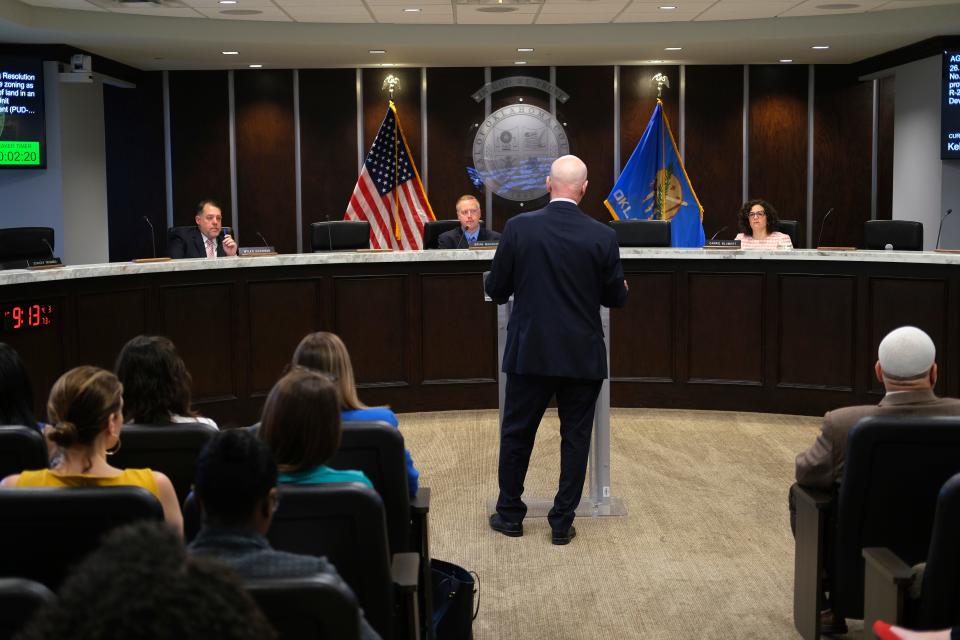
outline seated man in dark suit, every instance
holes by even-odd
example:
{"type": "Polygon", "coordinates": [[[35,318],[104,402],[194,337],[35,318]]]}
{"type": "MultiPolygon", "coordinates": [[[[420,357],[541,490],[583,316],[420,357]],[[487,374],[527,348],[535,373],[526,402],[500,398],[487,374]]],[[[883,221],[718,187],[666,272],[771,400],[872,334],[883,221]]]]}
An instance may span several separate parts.
{"type": "Polygon", "coordinates": [[[438,249],[451,249],[468,248],[478,241],[485,242],[498,241],[500,237],[499,233],[485,228],[480,225],[481,219],[481,208],[478,200],[473,195],[463,195],[458,200],[456,204],[457,215],[460,223],[459,227],[441,234],[438,238],[438,249]]]}
{"type": "MultiPolygon", "coordinates": [[[[878,405],[864,405],[841,408],[825,414],[819,436],[810,448],[796,457],[796,482],[802,487],[834,492],[842,481],[848,432],[862,418],[873,415],[918,416],[960,416],[960,400],[949,398],[938,398],[933,391],[937,378],[936,350],[932,339],[917,327],[905,326],[890,332],[879,345],[875,374],[885,389],[885,395],[878,405]]],[[[835,620],[829,611],[822,616],[822,633],[846,633],[846,623],[842,620],[835,620]]],[[[791,487],[789,502],[792,530],[796,530],[796,507],[793,491],[791,487]]]]}
{"type": "MultiPolygon", "coordinates": [[[[266,538],[279,497],[277,486],[278,468],[269,449],[253,434],[242,428],[219,433],[208,443],[198,458],[195,486],[196,499],[204,514],[203,527],[188,548],[191,555],[214,558],[230,566],[244,579],[280,577],[302,577],[325,573],[339,579],[335,568],[324,558],[274,550],[266,538]]],[[[360,625],[362,640],[374,640],[380,638],[361,614],[360,625]]]]}
{"type": "Polygon", "coordinates": [[[186,230],[176,229],[169,239],[168,253],[172,259],[191,258],[211,258],[235,256],[238,250],[238,245],[229,233],[220,239],[222,216],[221,208],[218,203],[211,199],[204,199],[198,204],[195,220],[197,227],[186,230]]]}

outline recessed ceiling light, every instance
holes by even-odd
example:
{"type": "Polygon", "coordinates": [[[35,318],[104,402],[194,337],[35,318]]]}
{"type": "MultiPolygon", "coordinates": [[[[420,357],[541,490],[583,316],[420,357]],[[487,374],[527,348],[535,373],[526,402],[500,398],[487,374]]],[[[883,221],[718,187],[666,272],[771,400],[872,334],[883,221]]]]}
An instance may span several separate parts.
{"type": "Polygon", "coordinates": [[[237,16],[247,16],[258,15],[263,13],[263,11],[255,9],[228,9],[218,12],[222,15],[237,16]]]}
{"type": "Polygon", "coordinates": [[[662,60],[649,60],[648,63],[655,64],[659,64],[665,62],[662,60]]]}
{"type": "Polygon", "coordinates": [[[391,67],[395,66],[394,63],[381,63],[381,65],[379,66],[386,67],[391,67]]]}
{"type": "Polygon", "coordinates": [[[680,51],[684,48],[680,47],[667,47],[663,50],[668,51],[680,51]]]}
{"type": "Polygon", "coordinates": [[[370,54],[385,54],[386,52],[385,50],[379,49],[372,49],[367,51],[370,54]]]}
{"type": "Polygon", "coordinates": [[[815,45],[811,47],[811,48],[815,50],[826,50],[830,48],[830,46],[828,45],[815,45]]]}
{"type": "Polygon", "coordinates": [[[248,64],[249,68],[261,68],[264,66],[261,64],[248,64]]]}
{"type": "Polygon", "coordinates": [[[219,4],[224,5],[230,5],[237,4],[237,0],[219,0],[219,4]]]}
{"type": "Polygon", "coordinates": [[[661,10],[670,11],[668,10],[673,10],[677,9],[677,6],[673,5],[665,5],[657,7],[661,10]]]}
{"type": "Polygon", "coordinates": [[[527,63],[527,61],[522,60],[518,60],[513,63],[516,65],[526,65],[527,63]]]}
{"type": "Polygon", "coordinates": [[[420,13],[422,10],[419,8],[404,8],[403,11],[407,13],[420,13]]]}
{"type": "Polygon", "coordinates": [[[788,59],[784,58],[779,60],[780,63],[792,63],[793,61],[792,59],[788,59]]]}
{"type": "Polygon", "coordinates": [[[519,47],[518,49],[517,47],[517,52],[522,53],[529,53],[534,52],[534,48],[524,47],[519,47]]]}
{"type": "Polygon", "coordinates": [[[240,53],[237,51],[222,51],[222,54],[225,55],[237,55],[240,53]]]}

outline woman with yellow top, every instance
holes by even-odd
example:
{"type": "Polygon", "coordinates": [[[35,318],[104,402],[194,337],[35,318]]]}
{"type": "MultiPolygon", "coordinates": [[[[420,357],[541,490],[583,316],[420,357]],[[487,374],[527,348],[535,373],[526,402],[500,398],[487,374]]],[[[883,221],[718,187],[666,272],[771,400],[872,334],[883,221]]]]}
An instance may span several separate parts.
{"type": "Polygon", "coordinates": [[[47,405],[48,419],[52,425],[47,431],[47,437],[58,446],[60,454],[53,467],[9,476],[0,483],[1,487],[48,487],[61,488],[115,486],[140,486],[156,496],[161,503],[166,521],[182,534],[183,520],[174,489],[168,477],[162,473],[146,469],[118,469],[108,464],[107,457],[120,449],[120,436],[123,419],[122,385],[111,372],[92,366],[83,366],[72,369],[61,376],[51,390],[47,405]]]}

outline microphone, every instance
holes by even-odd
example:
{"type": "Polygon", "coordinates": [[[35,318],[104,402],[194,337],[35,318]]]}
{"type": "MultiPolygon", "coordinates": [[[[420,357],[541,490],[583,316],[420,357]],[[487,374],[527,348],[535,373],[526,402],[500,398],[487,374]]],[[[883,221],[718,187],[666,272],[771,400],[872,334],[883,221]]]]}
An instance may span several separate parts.
{"type": "Polygon", "coordinates": [[[50,256],[51,259],[55,258],[53,246],[48,242],[46,238],[42,237],[41,236],[40,240],[47,248],[49,250],[50,256]]]}
{"type": "Polygon", "coordinates": [[[268,247],[270,246],[263,234],[258,231],[255,231],[256,235],[262,240],[263,244],[264,247],[268,247]]]}
{"type": "Polygon", "coordinates": [[[156,239],[154,227],[148,217],[145,214],[142,218],[147,224],[150,228],[152,244],[152,257],[155,258],[157,257],[156,252],[156,239]]]}
{"type": "Polygon", "coordinates": [[[466,229],[461,225],[460,227],[461,233],[460,237],[458,239],[457,246],[454,248],[458,249],[461,248],[462,243],[465,238],[466,229]]]}
{"type": "Polygon", "coordinates": [[[717,236],[728,228],[728,226],[724,226],[716,232],[710,237],[709,241],[711,241],[715,240],[717,236]]]}
{"type": "Polygon", "coordinates": [[[330,217],[329,212],[325,212],[325,220],[327,224],[325,226],[327,231],[328,241],[328,250],[331,251],[333,250],[332,233],[330,225],[330,217]]]}
{"type": "Polygon", "coordinates": [[[941,217],[938,232],[937,240],[935,248],[938,249],[940,248],[940,238],[944,221],[946,217],[952,213],[952,208],[949,208],[941,217]]]}
{"type": "Polygon", "coordinates": [[[817,247],[821,246],[822,235],[824,230],[826,220],[829,216],[834,210],[832,206],[827,212],[822,219],[821,224],[821,228],[818,236],[817,247]]]}

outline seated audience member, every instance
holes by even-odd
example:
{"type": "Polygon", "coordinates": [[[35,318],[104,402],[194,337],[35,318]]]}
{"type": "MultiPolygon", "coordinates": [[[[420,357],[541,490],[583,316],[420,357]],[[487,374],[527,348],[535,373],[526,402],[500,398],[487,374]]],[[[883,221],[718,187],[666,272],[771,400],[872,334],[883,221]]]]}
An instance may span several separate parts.
{"type": "Polygon", "coordinates": [[[438,249],[466,249],[478,241],[486,242],[499,240],[501,234],[480,226],[482,212],[478,200],[472,195],[467,194],[460,197],[456,204],[456,211],[460,226],[442,234],[438,238],[438,249]]]}
{"type": "Polygon", "coordinates": [[[372,487],[371,482],[362,471],[333,469],[325,465],[340,445],[341,423],[337,388],[326,374],[301,367],[294,367],[277,382],[269,393],[262,412],[258,435],[272,452],[281,472],[279,479],[281,483],[296,484],[308,484],[346,482],[357,482],[372,487]]]}
{"type": "MultiPolygon", "coordinates": [[[[293,364],[322,372],[331,376],[338,386],[342,411],[341,415],[343,422],[362,421],[383,421],[398,429],[398,417],[387,407],[368,407],[361,403],[357,395],[350,356],[342,340],[335,334],[327,332],[315,332],[304,337],[293,354],[293,364]]],[[[405,452],[408,478],[408,489],[411,496],[415,496],[418,490],[419,472],[415,467],[408,448],[405,452]]]]}
{"type": "MultiPolygon", "coordinates": [[[[878,405],[851,406],[828,412],[824,416],[820,433],[811,447],[796,457],[796,482],[803,487],[834,492],[841,483],[848,433],[861,418],[873,415],[898,416],[960,416],[960,400],[949,398],[938,398],[933,391],[937,378],[936,350],[932,339],[917,327],[905,326],[890,332],[879,345],[875,374],[885,389],[885,395],[878,405]]],[[[834,620],[830,612],[822,616],[824,633],[845,633],[846,626],[843,620],[834,620]]],[[[796,523],[796,507],[792,488],[789,495],[791,526],[795,533],[796,523]]]]}
{"type": "Polygon", "coordinates": [[[738,217],[738,221],[741,232],[734,238],[741,241],[741,248],[766,250],[775,249],[793,249],[792,242],[789,235],[779,231],[779,219],[776,210],[767,202],[763,200],[751,200],[744,203],[738,217]]]}
{"type": "MultiPolygon", "coordinates": [[[[56,601],[41,608],[18,637],[22,640],[97,640],[117,638],[146,640],[208,638],[227,640],[268,640],[276,637],[275,632],[232,572],[216,562],[188,557],[178,536],[166,527],[143,522],[119,528],[106,535],[100,548],[92,553],[73,570],[61,587],[56,601]]],[[[67,533],[63,543],[70,544],[67,533]]]]}
{"type": "MultiPolygon", "coordinates": [[[[192,555],[213,558],[225,563],[245,579],[292,577],[300,577],[323,574],[339,579],[336,569],[325,558],[273,550],[266,538],[279,497],[277,488],[278,470],[270,451],[254,434],[238,428],[217,434],[206,446],[198,458],[195,492],[197,501],[203,512],[203,527],[188,549],[192,555]]],[[[367,639],[379,637],[361,617],[361,637],[367,639]]]]}
{"type": "Polygon", "coordinates": [[[188,230],[182,234],[172,235],[168,249],[169,255],[172,259],[190,258],[217,258],[237,255],[238,246],[235,240],[229,234],[220,239],[222,216],[221,208],[217,202],[211,199],[204,199],[197,204],[195,220],[197,228],[188,230]]]}
{"type": "Polygon", "coordinates": [[[936,631],[913,631],[900,627],[892,625],[878,619],[874,624],[873,630],[877,638],[881,640],[960,640],[960,626],[936,631]]]}
{"type": "Polygon", "coordinates": [[[107,457],[121,447],[120,435],[123,419],[122,386],[113,374],[97,367],[82,366],[67,371],[56,381],[51,390],[47,406],[48,416],[52,424],[46,436],[59,448],[60,455],[50,469],[27,471],[6,477],[0,485],[4,487],[54,487],[58,488],[112,486],[136,486],[143,487],[158,498],[163,508],[165,519],[178,533],[182,533],[182,516],[174,488],[165,474],[147,469],[117,469],[108,464],[107,457]]]}
{"type": "Polygon", "coordinates": [[[191,377],[173,343],[165,336],[140,336],[133,338],[124,345],[115,364],[115,373],[124,387],[124,412],[127,423],[158,424],[202,422],[217,428],[217,424],[211,419],[199,416],[191,407],[191,377]]]}
{"type": "Polygon", "coordinates": [[[16,350],[5,343],[0,342],[0,425],[21,425],[36,428],[42,432],[45,425],[36,421],[33,411],[33,397],[32,386],[22,360],[16,350]]]}

